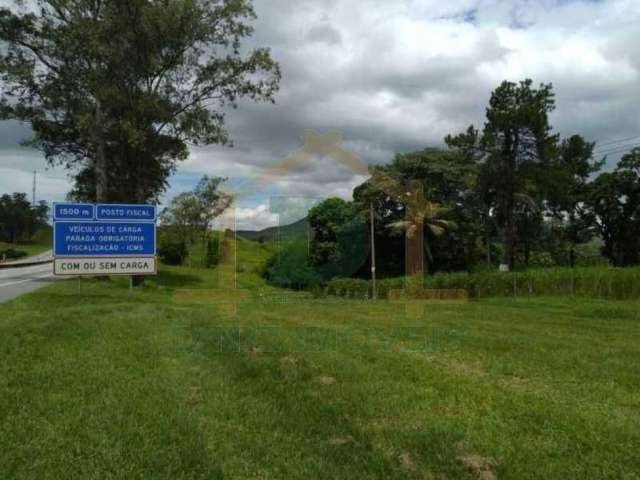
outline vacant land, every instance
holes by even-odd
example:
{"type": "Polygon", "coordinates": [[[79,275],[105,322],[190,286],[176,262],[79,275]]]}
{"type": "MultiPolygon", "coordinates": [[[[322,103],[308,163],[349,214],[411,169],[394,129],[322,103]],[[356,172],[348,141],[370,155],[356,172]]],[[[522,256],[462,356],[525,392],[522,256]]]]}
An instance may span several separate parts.
{"type": "Polygon", "coordinates": [[[233,295],[217,293],[215,273],[198,269],[166,268],[141,291],[128,292],[126,279],[66,281],[0,306],[0,479],[95,478],[185,479],[446,478],[450,479],[533,478],[640,478],[640,322],[637,303],[543,298],[532,300],[497,299],[459,304],[401,304],[318,299],[266,287],[254,273],[242,273],[239,288],[247,290],[233,295]],[[227,298],[237,298],[237,310],[226,302],[227,298]]]}

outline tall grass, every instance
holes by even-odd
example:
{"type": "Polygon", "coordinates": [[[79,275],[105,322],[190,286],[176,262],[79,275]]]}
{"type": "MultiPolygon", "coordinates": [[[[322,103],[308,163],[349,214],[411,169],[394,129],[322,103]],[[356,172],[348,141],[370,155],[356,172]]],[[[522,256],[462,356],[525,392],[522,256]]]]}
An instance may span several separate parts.
{"type": "MultiPolygon", "coordinates": [[[[628,268],[598,267],[580,267],[578,268],[550,268],[508,273],[499,272],[459,273],[440,273],[425,277],[424,289],[465,289],[471,297],[478,298],[486,297],[556,295],[622,300],[640,299],[640,267],[628,268]]],[[[371,280],[336,278],[328,283],[326,292],[331,295],[355,298],[370,297],[372,293],[371,280]]],[[[403,290],[407,288],[405,278],[380,279],[377,283],[377,293],[379,298],[387,298],[391,290],[403,290]]]]}

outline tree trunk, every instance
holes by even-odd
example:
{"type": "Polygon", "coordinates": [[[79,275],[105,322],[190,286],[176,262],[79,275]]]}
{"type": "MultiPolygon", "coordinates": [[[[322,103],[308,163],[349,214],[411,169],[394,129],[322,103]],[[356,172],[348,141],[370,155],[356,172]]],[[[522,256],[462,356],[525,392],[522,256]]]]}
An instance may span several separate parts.
{"type": "Polygon", "coordinates": [[[412,232],[408,228],[405,237],[405,260],[406,276],[411,277],[419,275],[423,275],[423,253],[424,249],[423,245],[424,235],[424,226],[422,222],[413,223],[416,231],[412,232]]]}
{"type": "MultiPolygon", "coordinates": [[[[143,183],[143,167],[142,163],[144,160],[144,156],[140,155],[140,160],[138,172],[139,172],[138,185],[136,192],[136,201],[138,204],[142,204],[146,203],[146,196],[145,187],[143,183]]],[[[145,283],[145,276],[132,276],[131,280],[133,287],[143,287],[145,283]]]]}

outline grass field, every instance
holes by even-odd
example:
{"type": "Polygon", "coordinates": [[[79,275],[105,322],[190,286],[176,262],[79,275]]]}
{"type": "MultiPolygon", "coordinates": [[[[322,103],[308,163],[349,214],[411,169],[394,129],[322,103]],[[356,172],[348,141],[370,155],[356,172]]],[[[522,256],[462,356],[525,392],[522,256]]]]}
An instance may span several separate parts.
{"type": "Polygon", "coordinates": [[[368,303],[342,299],[317,299],[268,287],[251,271],[264,254],[255,252],[244,267],[239,286],[249,298],[239,301],[235,318],[229,306],[215,302],[216,272],[185,268],[166,268],[141,291],[128,292],[126,279],[65,281],[0,306],[0,479],[120,478],[132,479],[299,479],[408,478],[413,479],[640,478],[640,321],[637,303],[553,298],[484,300],[458,304],[435,303],[403,305],[389,302],[368,303]]]}

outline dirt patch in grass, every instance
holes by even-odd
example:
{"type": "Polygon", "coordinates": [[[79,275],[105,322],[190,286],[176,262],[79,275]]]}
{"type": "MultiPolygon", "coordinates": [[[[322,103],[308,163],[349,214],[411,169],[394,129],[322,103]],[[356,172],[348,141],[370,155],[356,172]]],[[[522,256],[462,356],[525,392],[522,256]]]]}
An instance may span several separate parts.
{"type": "Polygon", "coordinates": [[[204,395],[201,387],[193,386],[188,389],[186,400],[189,405],[195,405],[200,404],[204,402],[204,395]]]}
{"type": "Polygon", "coordinates": [[[328,376],[322,376],[318,378],[319,383],[320,383],[323,385],[333,385],[336,383],[336,379],[334,377],[328,376]]]}
{"type": "Polygon", "coordinates": [[[402,466],[406,469],[410,471],[414,471],[416,470],[416,466],[408,452],[404,452],[399,455],[399,460],[402,466]]]}
{"type": "Polygon", "coordinates": [[[354,440],[352,436],[348,436],[344,437],[338,437],[332,438],[328,441],[330,445],[339,446],[346,445],[352,443],[353,443],[354,440]]]}
{"type": "Polygon", "coordinates": [[[494,472],[495,467],[499,464],[496,460],[490,457],[485,457],[477,455],[458,454],[457,459],[461,464],[467,468],[467,470],[480,480],[494,480],[497,478],[494,472]]]}
{"type": "Polygon", "coordinates": [[[280,358],[280,362],[284,364],[296,365],[298,363],[298,359],[294,356],[290,355],[287,355],[280,358]]]}

